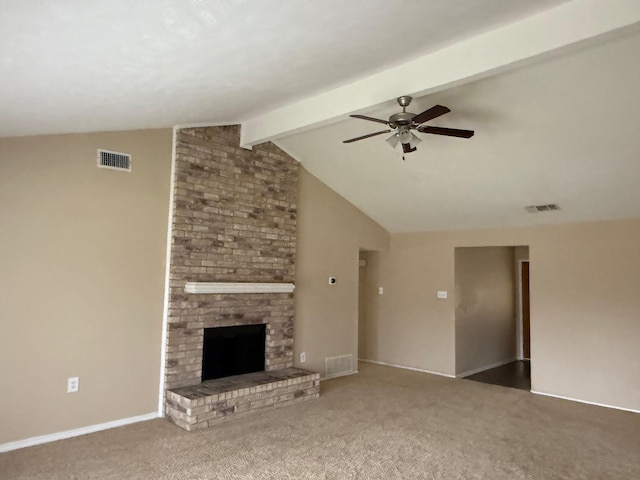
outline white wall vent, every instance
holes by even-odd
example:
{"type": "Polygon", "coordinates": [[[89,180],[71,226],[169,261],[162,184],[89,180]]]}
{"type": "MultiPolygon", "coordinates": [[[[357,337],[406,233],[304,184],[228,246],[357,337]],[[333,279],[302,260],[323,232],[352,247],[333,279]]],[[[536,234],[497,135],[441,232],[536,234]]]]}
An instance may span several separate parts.
{"type": "Polygon", "coordinates": [[[131,155],[122,153],[98,149],[98,167],[116,170],[131,172],[131,155]]]}
{"type": "Polygon", "coordinates": [[[556,211],[560,209],[559,205],[557,204],[545,204],[543,205],[534,205],[525,207],[526,211],[530,213],[536,213],[550,211],[556,211]]]}
{"type": "Polygon", "coordinates": [[[353,354],[334,357],[329,357],[325,358],[325,372],[327,377],[338,376],[351,373],[353,372],[353,354]]]}

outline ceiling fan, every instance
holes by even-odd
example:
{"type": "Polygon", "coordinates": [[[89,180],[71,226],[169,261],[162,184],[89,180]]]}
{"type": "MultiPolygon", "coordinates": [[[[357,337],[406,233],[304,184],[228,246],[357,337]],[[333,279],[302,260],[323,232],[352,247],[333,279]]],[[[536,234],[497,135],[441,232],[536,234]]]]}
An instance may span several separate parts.
{"type": "Polygon", "coordinates": [[[475,131],[422,125],[426,122],[433,119],[450,112],[450,109],[441,105],[436,105],[419,114],[408,112],[406,110],[412,100],[412,96],[402,96],[397,98],[397,102],[402,108],[402,112],[391,115],[388,120],[384,120],[362,115],[350,115],[350,117],[362,119],[387,125],[389,129],[376,132],[343,141],[343,143],[350,143],[375,136],[395,131],[386,141],[394,148],[400,143],[405,154],[416,151],[416,146],[421,140],[410,130],[415,130],[422,133],[450,136],[464,138],[471,138],[475,131]]]}

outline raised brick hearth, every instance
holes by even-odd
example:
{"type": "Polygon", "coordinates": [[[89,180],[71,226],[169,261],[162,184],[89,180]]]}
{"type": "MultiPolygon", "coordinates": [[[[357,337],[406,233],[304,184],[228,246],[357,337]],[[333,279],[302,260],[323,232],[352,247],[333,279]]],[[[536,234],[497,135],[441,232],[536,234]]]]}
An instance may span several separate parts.
{"type": "Polygon", "coordinates": [[[239,148],[240,126],[184,128],[176,132],[173,213],[171,231],[170,282],[165,371],[166,417],[187,429],[233,414],[317,396],[317,375],[311,372],[284,380],[271,381],[267,374],[292,375],[294,300],[293,293],[206,294],[185,292],[186,282],[295,283],[295,265],[298,163],[271,143],[256,146],[252,151],[239,148]],[[239,389],[219,390],[225,379],[212,380],[201,385],[203,340],[203,329],[247,324],[266,324],[265,377],[253,377],[253,382],[264,382],[239,389]],[[214,388],[217,393],[190,398],[191,392],[214,388]],[[225,407],[220,400],[221,393],[224,397],[225,407]]]}
{"type": "Polygon", "coordinates": [[[245,413],[257,412],[289,405],[296,402],[319,397],[319,373],[296,368],[288,368],[269,372],[259,372],[207,381],[195,386],[172,389],[167,392],[167,417],[176,424],[189,431],[208,427],[245,413]]]}

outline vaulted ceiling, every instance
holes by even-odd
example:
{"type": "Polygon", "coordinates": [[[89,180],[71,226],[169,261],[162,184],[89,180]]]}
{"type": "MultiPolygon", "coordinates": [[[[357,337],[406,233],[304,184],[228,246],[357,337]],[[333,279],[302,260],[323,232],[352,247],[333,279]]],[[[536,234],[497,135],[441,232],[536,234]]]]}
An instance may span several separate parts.
{"type": "Polygon", "coordinates": [[[405,0],[398,2],[375,0],[277,0],[139,0],[56,1],[6,0],[0,10],[0,136],[169,127],[177,125],[241,123],[245,147],[270,139],[296,157],[311,172],[390,231],[493,227],[589,220],[640,217],[640,136],[634,133],[640,123],[640,0],[536,0],[405,0]],[[471,140],[422,134],[422,143],[402,161],[385,142],[386,134],[346,145],[342,140],[386,128],[379,124],[347,117],[354,112],[384,119],[399,110],[394,98],[402,94],[416,97],[408,110],[417,113],[439,103],[452,109],[430,125],[473,129],[477,133],[471,140]],[[523,207],[542,203],[559,203],[561,211],[529,215],[523,207]]]}
{"type": "MultiPolygon", "coordinates": [[[[389,230],[395,232],[511,226],[640,217],[640,73],[640,33],[634,33],[547,59],[507,72],[421,97],[411,102],[410,111],[418,113],[436,104],[447,105],[451,112],[427,123],[433,125],[476,130],[473,138],[465,139],[416,133],[422,140],[415,152],[406,154],[404,162],[385,141],[391,133],[343,145],[342,140],[385,129],[384,125],[346,117],[338,122],[282,138],[276,143],[302,161],[309,171],[389,230]],[[529,214],[525,206],[557,203],[561,210],[529,214]]],[[[391,102],[366,113],[371,116],[384,119],[401,109],[391,102]]]]}

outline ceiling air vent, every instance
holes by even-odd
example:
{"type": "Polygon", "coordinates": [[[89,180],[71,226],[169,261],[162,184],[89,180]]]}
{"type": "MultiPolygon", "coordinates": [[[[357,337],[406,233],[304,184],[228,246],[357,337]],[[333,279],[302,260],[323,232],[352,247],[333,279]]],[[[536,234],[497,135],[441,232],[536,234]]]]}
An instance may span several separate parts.
{"type": "Polygon", "coordinates": [[[529,206],[525,207],[526,211],[530,213],[534,213],[551,211],[555,211],[560,209],[559,205],[555,204],[546,204],[542,205],[537,205],[529,206]]]}
{"type": "Polygon", "coordinates": [[[123,171],[131,172],[131,155],[99,149],[98,152],[98,167],[123,171]]]}

